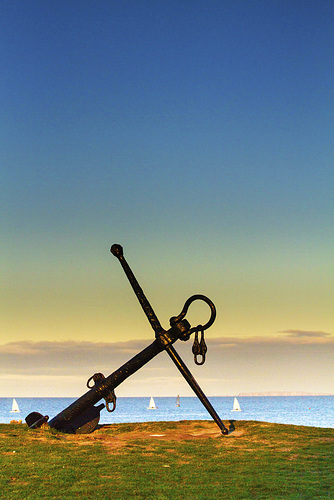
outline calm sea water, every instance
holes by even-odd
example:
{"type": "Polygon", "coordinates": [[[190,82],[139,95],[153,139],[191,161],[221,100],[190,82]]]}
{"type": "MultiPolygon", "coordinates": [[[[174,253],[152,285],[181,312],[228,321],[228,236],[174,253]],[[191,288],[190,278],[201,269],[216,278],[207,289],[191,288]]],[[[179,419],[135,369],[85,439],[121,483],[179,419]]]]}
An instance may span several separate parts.
{"type": "MultiPolygon", "coordinates": [[[[226,422],[230,419],[241,420],[253,420],[277,423],[330,428],[334,428],[334,396],[296,396],[282,397],[238,397],[242,412],[231,411],[233,404],[233,397],[209,397],[211,403],[222,420],[226,422]]],[[[208,420],[212,418],[196,397],[180,397],[180,407],[176,407],[176,398],[166,397],[154,397],[157,409],[153,410],[148,409],[149,398],[140,397],[136,398],[119,397],[116,409],[112,414],[102,409],[100,421],[101,424],[114,423],[160,421],[201,420],[208,420]]],[[[37,411],[52,418],[74,401],[76,398],[16,398],[20,409],[20,413],[11,413],[12,398],[0,398],[0,423],[8,423],[12,420],[23,420],[31,411],[37,411]]]]}

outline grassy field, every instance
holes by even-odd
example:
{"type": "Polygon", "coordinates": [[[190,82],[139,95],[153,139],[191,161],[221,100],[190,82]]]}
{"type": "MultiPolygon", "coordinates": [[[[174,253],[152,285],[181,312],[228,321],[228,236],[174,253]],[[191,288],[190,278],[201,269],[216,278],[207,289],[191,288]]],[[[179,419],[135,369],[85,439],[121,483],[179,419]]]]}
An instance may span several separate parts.
{"type": "Polygon", "coordinates": [[[0,497],[7,500],[70,499],[150,499],[154,500],[249,499],[334,499],[334,429],[325,429],[245,421],[237,422],[236,431],[224,438],[213,421],[184,421],[131,424],[117,424],[105,426],[88,435],[67,435],[44,429],[29,430],[25,424],[0,424],[0,454],[1,458],[0,497]]]}

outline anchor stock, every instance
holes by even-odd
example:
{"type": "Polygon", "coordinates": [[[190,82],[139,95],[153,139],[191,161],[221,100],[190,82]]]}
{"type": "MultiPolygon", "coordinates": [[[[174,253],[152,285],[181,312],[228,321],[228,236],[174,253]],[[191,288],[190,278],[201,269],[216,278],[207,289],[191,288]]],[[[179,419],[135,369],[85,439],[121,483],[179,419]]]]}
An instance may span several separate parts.
{"type": "MultiPolygon", "coordinates": [[[[94,406],[97,402],[104,398],[106,402],[107,411],[112,411],[116,408],[116,398],[114,389],[158,354],[165,350],[173,362],[219,427],[224,435],[228,434],[228,430],[225,426],[189,370],[172,345],[178,340],[187,341],[192,333],[195,332],[195,344],[199,330],[201,334],[201,342],[194,345],[193,350],[196,364],[203,364],[205,360],[206,346],[204,340],[204,331],[212,325],[216,316],[216,310],[212,301],[203,295],[194,295],[187,300],[180,314],[170,319],[170,326],[169,330],[164,330],[132,271],[124,257],[123,248],[117,244],[113,244],[110,250],[113,255],[117,257],[155,333],[155,340],[148,346],[114,372],[107,377],[100,373],[94,374],[88,381],[89,391],[79,398],[48,422],[49,427],[68,433],[86,433],[91,432],[98,426],[100,412],[105,405],[94,406]],[[211,312],[210,320],[203,326],[192,327],[185,317],[189,307],[195,300],[202,300],[209,305],[211,312]],[[197,362],[197,355],[202,355],[202,362],[197,362]],[[108,409],[110,401],[113,405],[112,410],[108,409]],[[93,380],[95,385],[90,385],[93,380]]],[[[26,417],[26,421],[30,428],[35,428],[47,421],[48,417],[34,411],[26,417]]]]}

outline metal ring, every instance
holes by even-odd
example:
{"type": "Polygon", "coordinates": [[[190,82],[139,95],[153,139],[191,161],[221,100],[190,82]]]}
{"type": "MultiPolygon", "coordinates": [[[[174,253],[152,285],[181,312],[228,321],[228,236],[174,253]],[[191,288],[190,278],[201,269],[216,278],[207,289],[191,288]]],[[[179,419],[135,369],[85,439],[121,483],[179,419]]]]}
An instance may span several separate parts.
{"type": "MultiPolygon", "coordinates": [[[[187,299],[181,312],[177,317],[171,318],[171,323],[175,323],[183,319],[186,315],[190,306],[193,302],[197,300],[201,300],[205,302],[209,305],[211,311],[211,315],[209,320],[206,324],[201,327],[203,331],[207,329],[212,325],[215,320],[216,316],[216,310],[215,306],[211,300],[207,297],[203,295],[198,294],[194,295],[187,299]]],[[[189,334],[196,331],[197,327],[194,327],[189,330],[189,334]]]]}
{"type": "Polygon", "coordinates": [[[199,355],[194,355],[194,361],[196,365],[203,365],[205,362],[205,354],[201,354],[199,355]],[[198,356],[202,356],[202,360],[199,362],[197,358],[198,356]]]}
{"type": "Polygon", "coordinates": [[[94,381],[94,385],[90,385],[91,380],[94,379],[94,375],[92,376],[88,379],[87,384],[86,384],[89,389],[93,388],[95,384],[95,383],[94,381]]]}

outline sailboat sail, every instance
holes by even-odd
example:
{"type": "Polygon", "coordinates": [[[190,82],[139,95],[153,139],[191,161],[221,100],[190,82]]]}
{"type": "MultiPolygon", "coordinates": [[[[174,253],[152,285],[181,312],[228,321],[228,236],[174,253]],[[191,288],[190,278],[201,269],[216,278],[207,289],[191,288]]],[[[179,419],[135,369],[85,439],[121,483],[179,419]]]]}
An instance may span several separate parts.
{"type": "Polygon", "coordinates": [[[176,399],[176,407],[180,407],[180,396],[178,395],[176,399]]]}
{"type": "Polygon", "coordinates": [[[233,407],[232,411],[241,411],[241,408],[239,403],[236,397],[234,399],[233,407]]]}
{"type": "Polygon", "coordinates": [[[153,397],[152,398],[151,396],[149,405],[148,409],[157,409],[157,406],[156,408],[155,403],[153,397]]]}
{"type": "Polygon", "coordinates": [[[20,410],[17,402],[15,398],[14,397],[12,404],[12,410],[9,411],[11,412],[20,412],[20,410]]]}

